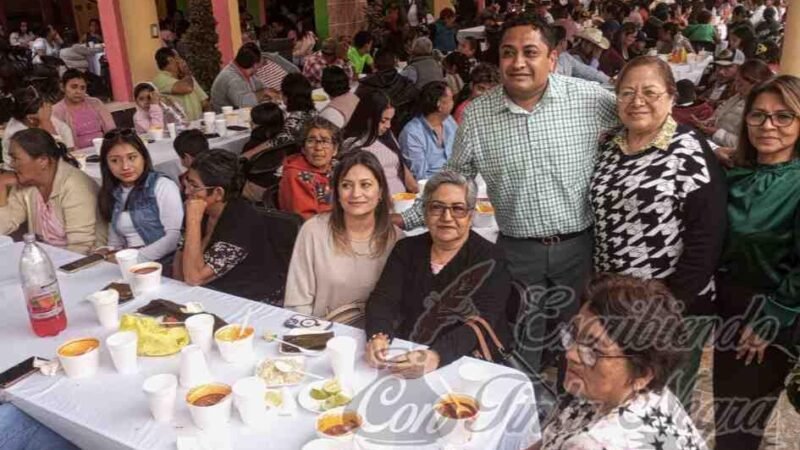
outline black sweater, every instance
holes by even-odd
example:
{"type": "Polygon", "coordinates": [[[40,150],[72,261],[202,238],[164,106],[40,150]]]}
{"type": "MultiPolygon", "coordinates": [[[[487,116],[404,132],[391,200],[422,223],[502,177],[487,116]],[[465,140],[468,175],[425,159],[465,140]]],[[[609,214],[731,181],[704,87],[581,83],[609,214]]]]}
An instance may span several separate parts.
{"type": "Polygon", "coordinates": [[[469,238],[453,259],[436,275],[432,274],[430,262],[431,238],[429,234],[403,239],[397,243],[387,262],[381,277],[369,298],[366,311],[366,336],[381,333],[427,345],[439,354],[443,366],[476,350],[478,342],[474,332],[463,323],[467,317],[479,315],[492,325],[503,344],[508,348],[512,338],[505,316],[506,304],[511,288],[511,276],[508,270],[508,264],[501,250],[470,230],[469,238]]]}

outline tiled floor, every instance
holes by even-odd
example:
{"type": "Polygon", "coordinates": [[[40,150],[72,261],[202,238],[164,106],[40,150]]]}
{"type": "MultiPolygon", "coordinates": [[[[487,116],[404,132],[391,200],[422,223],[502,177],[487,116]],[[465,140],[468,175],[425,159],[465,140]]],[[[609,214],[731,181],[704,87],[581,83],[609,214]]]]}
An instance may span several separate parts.
{"type": "MultiPolygon", "coordinates": [[[[768,436],[762,444],[761,450],[800,450],[800,416],[789,403],[784,392],[773,413],[767,430],[768,436]]],[[[692,414],[695,423],[705,436],[710,449],[715,449],[714,440],[713,409],[709,407],[713,399],[711,373],[713,362],[711,347],[707,346],[705,350],[694,395],[700,397],[700,408],[692,414]]],[[[716,449],[720,450],[739,450],[737,449],[716,449]]],[[[756,382],[754,379],[748,382],[756,382]]]]}

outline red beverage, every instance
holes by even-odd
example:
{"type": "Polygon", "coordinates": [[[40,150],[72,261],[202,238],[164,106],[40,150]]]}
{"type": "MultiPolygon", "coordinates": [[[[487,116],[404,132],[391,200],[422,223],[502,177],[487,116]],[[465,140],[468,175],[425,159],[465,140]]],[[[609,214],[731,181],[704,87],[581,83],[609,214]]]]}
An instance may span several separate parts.
{"type": "Polygon", "coordinates": [[[34,234],[25,234],[24,239],[25,244],[20,260],[20,279],[28,311],[32,329],[36,335],[41,337],[58,335],[68,325],[63,301],[61,296],[57,277],[51,261],[46,252],[36,244],[34,234]]]}
{"type": "Polygon", "coordinates": [[[67,318],[59,292],[54,292],[44,293],[37,296],[31,296],[27,301],[30,323],[35,334],[40,337],[55,336],[67,327],[67,318]]]}

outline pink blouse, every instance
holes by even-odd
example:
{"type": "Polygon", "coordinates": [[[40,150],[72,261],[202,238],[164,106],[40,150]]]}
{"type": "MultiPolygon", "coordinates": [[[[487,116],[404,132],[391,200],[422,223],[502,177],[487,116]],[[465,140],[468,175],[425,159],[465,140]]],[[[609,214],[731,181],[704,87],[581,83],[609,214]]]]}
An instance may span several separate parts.
{"type": "Polygon", "coordinates": [[[37,191],[35,197],[35,208],[36,214],[35,227],[34,231],[37,236],[40,236],[42,241],[48,244],[59,247],[65,247],[68,242],[64,225],[58,216],[56,215],[55,210],[49,203],[44,200],[40,192],[37,191]]]}
{"type": "Polygon", "coordinates": [[[92,146],[92,139],[103,137],[103,125],[102,118],[87,102],[83,102],[80,106],[68,109],[72,119],[73,130],[76,137],[75,148],[86,148],[92,146]]]}

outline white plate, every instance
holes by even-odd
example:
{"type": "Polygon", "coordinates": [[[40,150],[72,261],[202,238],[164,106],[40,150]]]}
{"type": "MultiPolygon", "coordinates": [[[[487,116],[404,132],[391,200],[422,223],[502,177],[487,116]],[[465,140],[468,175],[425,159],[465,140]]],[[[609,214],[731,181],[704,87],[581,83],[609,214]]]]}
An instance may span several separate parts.
{"type": "Polygon", "coordinates": [[[345,442],[341,442],[331,439],[326,439],[318,438],[320,439],[315,439],[309,442],[302,447],[302,450],[342,450],[352,448],[345,442]]]}
{"type": "MultiPolygon", "coordinates": [[[[266,358],[260,361],[255,365],[254,370],[254,375],[261,377],[260,370],[261,365],[267,361],[273,360],[298,360],[300,363],[300,370],[305,372],[306,368],[304,357],[303,355],[296,355],[289,357],[276,357],[266,358]]],[[[262,377],[267,385],[268,388],[277,388],[287,386],[294,386],[300,384],[305,380],[306,376],[304,374],[298,382],[293,383],[277,384],[270,384],[266,379],[262,377]]]]}
{"type": "MultiPolygon", "coordinates": [[[[292,328],[282,336],[286,336],[289,335],[291,336],[309,334],[319,334],[331,332],[331,330],[322,330],[311,328],[292,328]]],[[[277,341],[278,347],[278,351],[281,355],[294,356],[298,356],[317,357],[322,355],[326,352],[324,349],[314,353],[288,352],[283,350],[283,344],[277,341]]],[[[310,352],[314,352],[316,351],[308,349],[310,352]]],[[[286,340],[282,337],[281,338],[282,340],[286,340]]],[[[335,332],[334,335],[335,338],[335,332]]]]}
{"type": "MultiPolygon", "coordinates": [[[[313,389],[321,389],[324,384],[332,379],[327,380],[320,380],[305,386],[300,391],[298,395],[298,403],[305,409],[314,413],[322,413],[326,411],[321,408],[321,402],[310,397],[310,391],[313,389]]],[[[343,387],[341,392],[352,398],[353,396],[351,390],[343,387]]]]}

